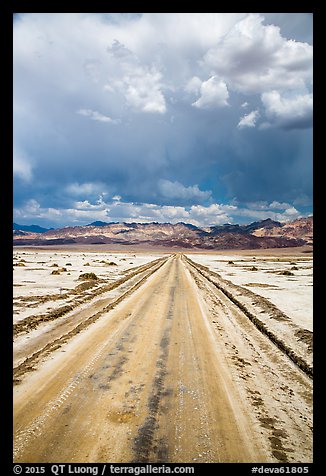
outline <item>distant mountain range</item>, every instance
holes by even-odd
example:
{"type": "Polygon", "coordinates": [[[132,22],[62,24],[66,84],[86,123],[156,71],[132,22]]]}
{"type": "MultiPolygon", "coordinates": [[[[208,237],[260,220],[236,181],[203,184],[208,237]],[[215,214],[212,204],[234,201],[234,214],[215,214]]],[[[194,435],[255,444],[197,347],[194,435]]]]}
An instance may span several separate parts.
{"type": "Polygon", "coordinates": [[[288,223],[281,223],[270,219],[254,222],[248,225],[228,224],[201,228],[193,225],[180,222],[176,224],[164,223],[121,223],[96,221],[84,226],[67,227],[56,229],[45,229],[36,225],[24,226],[14,224],[14,245],[95,244],[150,245],[157,245],[167,247],[209,249],[248,249],[290,247],[312,244],[313,240],[313,216],[306,218],[301,218],[288,223]]]}
{"type": "Polygon", "coordinates": [[[49,228],[44,228],[37,225],[21,225],[14,223],[13,224],[13,230],[19,232],[26,232],[43,233],[53,229],[54,228],[47,229],[49,228]]]}

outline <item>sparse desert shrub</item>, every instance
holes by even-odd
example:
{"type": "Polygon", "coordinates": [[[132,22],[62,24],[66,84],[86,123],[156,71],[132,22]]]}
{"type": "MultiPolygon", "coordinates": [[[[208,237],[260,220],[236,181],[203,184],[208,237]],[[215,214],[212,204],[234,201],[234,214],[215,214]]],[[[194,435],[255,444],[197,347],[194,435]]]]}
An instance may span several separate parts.
{"type": "Polygon", "coordinates": [[[72,264],[70,263],[66,263],[66,266],[72,266],[72,264]]]}
{"type": "Polygon", "coordinates": [[[117,266],[117,264],[116,263],[111,261],[112,262],[107,262],[107,265],[112,266],[117,266]]]}
{"type": "Polygon", "coordinates": [[[54,263],[50,266],[53,267],[58,267],[58,264],[56,263],[54,263]]]}
{"type": "Polygon", "coordinates": [[[25,262],[17,262],[19,263],[14,263],[14,266],[17,266],[23,267],[27,266],[23,263],[25,262]]]}
{"type": "Polygon", "coordinates": [[[235,263],[232,261],[228,261],[229,266],[230,265],[233,265],[235,263]]]}
{"type": "Polygon", "coordinates": [[[85,266],[90,266],[90,263],[88,262],[83,265],[85,266]]]}
{"type": "Polygon", "coordinates": [[[51,273],[51,275],[60,275],[60,271],[58,270],[53,270],[51,273]]]}
{"type": "Polygon", "coordinates": [[[292,272],[288,270],[283,270],[285,271],[281,271],[279,274],[281,275],[288,276],[294,276],[294,272],[293,274],[292,272]]]}
{"type": "Polygon", "coordinates": [[[252,271],[258,271],[258,268],[255,266],[253,266],[249,269],[252,271]]]}
{"type": "Polygon", "coordinates": [[[298,267],[297,266],[293,266],[292,265],[291,270],[298,270],[298,267]]]}
{"type": "Polygon", "coordinates": [[[97,280],[98,278],[96,274],[91,272],[92,273],[82,273],[79,277],[79,279],[90,280],[97,280]]]}
{"type": "Polygon", "coordinates": [[[67,272],[67,269],[63,267],[64,268],[60,268],[59,271],[62,272],[67,272]]]}

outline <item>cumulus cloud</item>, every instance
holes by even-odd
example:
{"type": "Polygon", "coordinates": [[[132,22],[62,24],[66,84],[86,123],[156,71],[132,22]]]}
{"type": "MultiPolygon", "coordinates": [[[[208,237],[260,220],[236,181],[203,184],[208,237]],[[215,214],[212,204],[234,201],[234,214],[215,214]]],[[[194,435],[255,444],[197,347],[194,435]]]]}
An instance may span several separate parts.
{"type": "Polygon", "coordinates": [[[303,94],[290,97],[282,97],[280,93],[274,90],[274,91],[263,93],[261,98],[264,106],[266,116],[269,122],[265,125],[277,126],[288,129],[300,129],[309,127],[312,125],[313,113],[313,99],[312,94],[303,94]]]}
{"type": "Polygon", "coordinates": [[[15,220],[30,221],[41,219],[46,219],[57,226],[61,226],[65,223],[71,223],[85,225],[90,221],[99,220],[105,221],[136,222],[143,223],[155,221],[161,223],[177,223],[181,221],[192,223],[198,226],[206,226],[224,223],[233,219],[229,216],[229,212],[235,210],[236,207],[228,205],[213,204],[209,206],[194,205],[189,207],[162,205],[147,203],[138,203],[118,201],[105,202],[102,200],[96,203],[92,203],[87,200],[75,202],[73,208],[59,209],[47,207],[41,207],[37,201],[33,199],[26,202],[22,207],[14,209],[14,214],[15,220]]]}
{"type": "Polygon", "coordinates": [[[33,199],[30,199],[25,202],[23,206],[14,208],[14,219],[18,221],[19,220],[33,220],[44,219],[51,222],[56,222],[60,221],[65,214],[63,210],[56,209],[51,207],[43,208],[37,200],[33,199]]]}
{"type": "Polygon", "coordinates": [[[172,181],[161,179],[158,183],[158,188],[160,193],[165,197],[169,198],[173,200],[182,200],[189,201],[194,203],[202,202],[208,200],[211,196],[211,191],[201,191],[197,185],[186,187],[177,181],[172,182],[172,181]]]}
{"type": "Polygon", "coordinates": [[[166,105],[163,92],[162,75],[154,64],[143,64],[135,53],[129,49],[123,44],[115,39],[111,46],[106,49],[114,66],[109,72],[108,70],[109,82],[104,85],[104,90],[112,92],[117,91],[123,95],[128,105],[136,111],[165,114],[166,110],[166,105]]]}
{"type": "Polygon", "coordinates": [[[199,94],[202,83],[202,82],[200,78],[196,76],[194,76],[188,81],[185,87],[185,91],[189,93],[194,93],[198,95],[199,94]]]}
{"type": "Polygon", "coordinates": [[[15,221],[36,221],[40,219],[44,219],[61,227],[65,223],[83,225],[95,220],[144,223],[153,221],[161,223],[176,223],[183,221],[202,227],[217,225],[241,221],[248,223],[255,220],[262,220],[268,218],[283,222],[291,221],[301,216],[300,212],[290,204],[274,202],[270,203],[265,202],[249,203],[245,206],[240,206],[233,203],[225,204],[213,203],[209,205],[194,205],[187,207],[155,204],[151,203],[136,203],[113,199],[106,202],[101,196],[94,204],[87,200],[74,202],[71,208],[58,209],[51,207],[43,207],[34,199],[27,200],[23,206],[14,210],[15,221]]]}
{"type": "Polygon", "coordinates": [[[161,89],[161,85],[160,81],[162,76],[161,76],[160,72],[153,70],[141,70],[136,74],[124,76],[123,81],[125,88],[125,94],[128,104],[137,110],[145,112],[165,114],[166,110],[165,100],[161,89]]]}
{"type": "Polygon", "coordinates": [[[302,217],[301,213],[293,206],[286,202],[281,203],[275,200],[269,203],[265,201],[253,202],[249,202],[242,206],[236,208],[235,216],[240,217],[247,217],[253,220],[262,220],[270,218],[276,221],[286,222],[302,217]]]}
{"type": "Polygon", "coordinates": [[[284,90],[302,87],[306,81],[311,78],[312,66],[312,46],[306,43],[286,39],[282,37],[278,25],[263,25],[264,17],[257,14],[250,14],[233,26],[226,35],[219,40],[216,45],[209,49],[204,57],[204,62],[218,74],[225,79],[232,89],[245,93],[253,94],[262,93],[272,89],[284,90]]]}
{"type": "Polygon", "coordinates": [[[228,101],[229,95],[227,87],[225,82],[217,77],[212,75],[208,80],[201,83],[200,90],[200,96],[192,105],[198,108],[206,108],[223,107],[228,105],[228,101]]]}
{"type": "Polygon", "coordinates": [[[65,187],[65,191],[69,194],[67,195],[86,197],[90,195],[94,195],[105,194],[108,188],[106,185],[100,182],[94,183],[90,182],[80,183],[74,182],[69,184],[65,187]]]}
{"type": "Polygon", "coordinates": [[[256,126],[256,122],[259,117],[259,113],[258,110],[255,110],[246,115],[243,116],[240,120],[238,124],[238,128],[243,129],[241,128],[249,127],[251,128],[256,126]]]}
{"type": "Polygon", "coordinates": [[[190,208],[189,215],[191,223],[193,223],[199,226],[222,225],[220,224],[228,223],[233,221],[231,214],[235,212],[237,209],[234,205],[230,205],[218,204],[215,203],[208,206],[195,205],[190,208]]]}

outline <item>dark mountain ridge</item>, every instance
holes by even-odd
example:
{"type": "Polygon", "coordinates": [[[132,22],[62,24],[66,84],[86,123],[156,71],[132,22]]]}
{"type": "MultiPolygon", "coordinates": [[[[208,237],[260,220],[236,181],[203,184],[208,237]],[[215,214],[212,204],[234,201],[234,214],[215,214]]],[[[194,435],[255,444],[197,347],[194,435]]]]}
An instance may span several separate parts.
{"type": "Polygon", "coordinates": [[[312,229],[313,221],[311,217],[294,220],[295,221],[284,224],[268,219],[252,223],[248,225],[228,224],[203,228],[198,227],[194,225],[181,222],[175,224],[167,223],[118,223],[114,222],[108,223],[97,221],[84,226],[67,227],[39,232],[32,232],[28,226],[29,231],[14,230],[14,245],[94,244],[149,245],[169,247],[207,249],[252,249],[301,246],[305,244],[312,244],[312,229]]]}

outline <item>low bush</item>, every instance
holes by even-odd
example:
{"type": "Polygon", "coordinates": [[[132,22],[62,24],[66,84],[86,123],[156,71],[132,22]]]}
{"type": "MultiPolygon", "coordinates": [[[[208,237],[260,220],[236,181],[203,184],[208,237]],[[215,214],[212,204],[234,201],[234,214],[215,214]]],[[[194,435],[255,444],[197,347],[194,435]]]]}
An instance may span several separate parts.
{"type": "Polygon", "coordinates": [[[294,276],[294,272],[293,274],[292,272],[288,270],[285,270],[279,273],[280,275],[289,276],[294,276]]]}
{"type": "Polygon", "coordinates": [[[97,280],[98,278],[95,273],[91,273],[93,272],[89,273],[82,273],[79,277],[79,279],[90,280],[97,280]]]}

